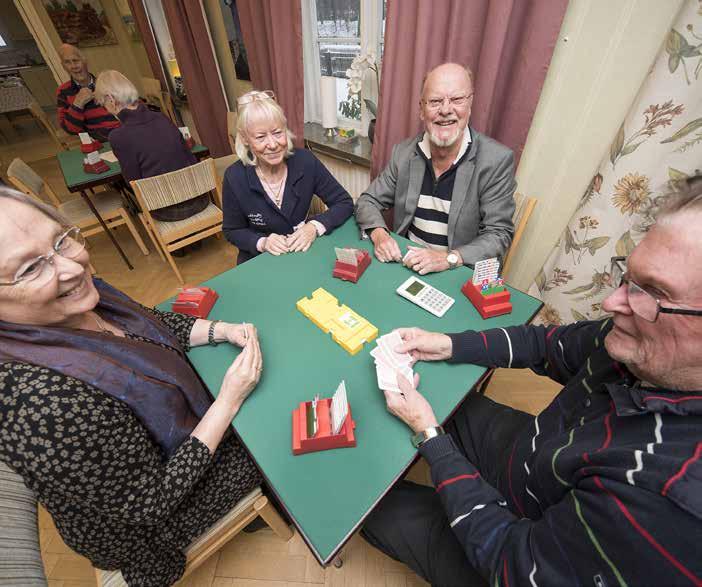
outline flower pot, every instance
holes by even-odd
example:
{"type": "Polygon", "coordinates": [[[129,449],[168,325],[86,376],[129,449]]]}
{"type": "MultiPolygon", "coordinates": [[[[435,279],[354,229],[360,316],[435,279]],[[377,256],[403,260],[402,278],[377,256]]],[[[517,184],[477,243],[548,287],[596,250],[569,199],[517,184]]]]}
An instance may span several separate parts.
{"type": "Polygon", "coordinates": [[[376,119],[374,118],[369,122],[368,133],[368,138],[372,145],[374,141],[374,136],[376,123],[376,119]]]}

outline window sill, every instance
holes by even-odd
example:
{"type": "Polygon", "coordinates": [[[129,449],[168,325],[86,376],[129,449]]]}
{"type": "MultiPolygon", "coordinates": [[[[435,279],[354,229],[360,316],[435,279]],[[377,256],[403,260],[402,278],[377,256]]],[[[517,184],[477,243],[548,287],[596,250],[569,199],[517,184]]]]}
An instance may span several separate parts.
{"type": "Polygon", "coordinates": [[[370,168],[371,162],[371,144],[367,137],[359,136],[352,142],[346,143],[340,141],[335,137],[331,138],[325,137],[325,130],[320,124],[314,123],[304,123],[304,134],[305,146],[314,152],[322,154],[344,161],[348,163],[370,168]]]}

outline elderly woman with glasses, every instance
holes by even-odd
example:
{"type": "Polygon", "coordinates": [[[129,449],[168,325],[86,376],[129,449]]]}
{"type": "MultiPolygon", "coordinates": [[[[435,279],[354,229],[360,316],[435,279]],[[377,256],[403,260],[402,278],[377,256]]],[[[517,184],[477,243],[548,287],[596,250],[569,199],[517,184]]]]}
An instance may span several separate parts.
{"type": "MultiPolygon", "coordinates": [[[[164,114],[150,110],[139,98],[137,88],[119,71],[107,70],[98,75],[95,88],[95,99],[111,114],[120,120],[121,126],[110,133],[110,142],[112,149],[120,164],[124,180],[128,183],[135,180],[151,177],[178,170],[197,163],[197,160],[185,143],[180,131],[164,114]]],[[[194,215],[205,209],[210,201],[207,193],[196,198],[154,210],[150,214],[159,221],[178,221],[194,215]]]]}
{"type": "Polygon", "coordinates": [[[169,586],[183,574],[186,547],[261,482],[261,475],[229,428],[230,423],[259,380],[263,360],[254,326],[210,321],[145,308],[111,286],[91,276],[85,242],[78,228],[68,226],[56,210],[9,188],[0,189],[0,385],[0,459],[20,475],[52,517],[64,542],[101,569],[120,569],[128,585],[169,586]],[[213,402],[184,354],[191,346],[226,342],[243,348],[225,374],[218,397],[213,402]]]}
{"type": "Polygon", "coordinates": [[[353,200],[321,162],[310,151],[293,148],[293,135],[287,127],[286,115],[275,100],[272,92],[252,91],[239,98],[236,143],[236,152],[240,160],[231,166],[225,174],[223,189],[223,231],[227,239],[239,249],[238,264],[262,253],[276,255],[306,251],[317,237],[331,232],[346,221],[353,213],[353,200]],[[309,217],[313,195],[318,196],[329,208],[322,213],[309,217]]]}

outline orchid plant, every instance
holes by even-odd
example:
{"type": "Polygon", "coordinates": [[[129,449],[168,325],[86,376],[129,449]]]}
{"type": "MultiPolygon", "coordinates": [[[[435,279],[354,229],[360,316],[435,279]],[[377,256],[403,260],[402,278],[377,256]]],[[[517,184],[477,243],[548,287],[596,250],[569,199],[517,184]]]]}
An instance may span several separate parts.
{"type": "MultiPolygon", "coordinates": [[[[376,87],[379,88],[379,70],[375,55],[372,51],[367,53],[361,53],[354,58],[349,69],[346,71],[346,75],[349,80],[348,88],[349,98],[348,102],[354,101],[359,106],[359,110],[358,114],[360,115],[360,102],[359,98],[362,88],[362,84],[364,76],[367,70],[371,70],[375,73],[376,87]]],[[[377,106],[371,99],[364,99],[366,106],[374,118],[377,113],[377,106]]],[[[342,102],[342,108],[344,103],[342,102]]]]}

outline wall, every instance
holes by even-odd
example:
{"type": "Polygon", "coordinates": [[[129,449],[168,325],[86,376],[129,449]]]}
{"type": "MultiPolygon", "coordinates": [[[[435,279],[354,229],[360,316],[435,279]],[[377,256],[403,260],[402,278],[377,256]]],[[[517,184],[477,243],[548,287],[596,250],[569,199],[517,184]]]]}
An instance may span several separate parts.
{"type": "Polygon", "coordinates": [[[671,24],[683,0],[617,0],[571,0],[565,18],[517,173],[518,191],[540,200],[517,252],[508,278],[510,283],[521,289],[528,288],[571,216],[617,131],[665,39],[671,24]]]}
{"type": "MultiPolygon", "coordinates": [[[[132,41],[121,19],[115,0],[101,0],[105,13],[119,44],[81,48],[88,61],[90,71],[96,75],[101,71],[109,69],[114,69],[119,71],[129,78],[137,87],[140,93],[144,92],[141,83],[141,76],[153,77],[143,45],[140,41],[132,41]]],[[[45,9],[41,0],[31,0],[46,30],[56,47],[60,47],[61,41],[45,9]]]]}

